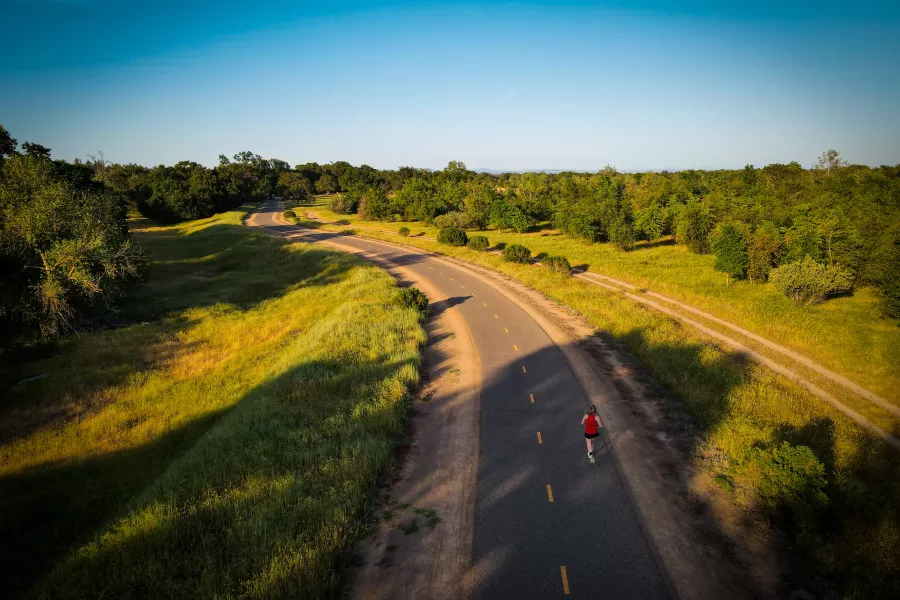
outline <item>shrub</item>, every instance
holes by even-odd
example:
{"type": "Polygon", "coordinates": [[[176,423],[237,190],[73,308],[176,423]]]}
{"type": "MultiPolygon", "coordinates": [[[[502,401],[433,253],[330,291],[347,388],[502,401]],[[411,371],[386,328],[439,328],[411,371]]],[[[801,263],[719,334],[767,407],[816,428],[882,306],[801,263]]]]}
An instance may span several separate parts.
{"type": "Polygon", "coordinates": [[[434,222],[435,226],[441,229],[452,227],[462,229],[469,227],[471,222],[469,215],[463,212],[456,211],[452,211],[434,218],[434,222]]]}
{"type": "Polygon", "coordinates": [[[531,251],[522,245],[518,244],[512,244],[505,247],[502,252],[502,258],[509,262],[527,264],[531,263],[531,251]]]}
{"type": "Polygon", "coordinates": [[[409,228],[404,226],[404,227],[399,228],[398,233],[400,236],[407,237],[410,235],[410,230],[409,228]]]}
{"type": "Polygon", "coordinates": [[[437,240],[438,242],[455,246],[465,246],[468,241],[468,236],[462,229],[455,227],[445,227],[440,229],[437,240]]]}
{"type": "Polygon", "coordinates": [[[399,295],[399,302],[404,306],[417,310],[422,321],[428,316],[428,300],[424,293],[414,287],[401,289],[399,295]]]}
{"type": "Polygon", "coordinates": [[[285,211],[284,211],[282,216],[287,219],[296,218],[296,213],[292,210],[287,210],[285,211]]]}
{"type": "Polygon", "coordinates": [[[548,256],[540,262],[546,267],[553,272],[561,273],[567,275],[571,275],[571,266],[567,258],[560,256],[548,256]]]}
{"type": "Polygon", "coordinates": [[[632,223],[624,217],[620,216],[610,225],[609,232],[609,241],[622,250],[627,251],[632,249],[636,238],[636,235],[632,223]]]}
{"type": "Polygon", "coordinates": [[[819,517],[830,502],[824,491],[826,485],[825,468],[808,446],[793,446],[786,441],[782,444],[769,449],[753,447],[745,464],[739,467],[740,478],[754,488],[756,503],[762,511],[796,526],[803,532],[816,527],[819,517]]]}
{"type": "Polygon", "coordinates": [[[383,190],[377,186],[372,186],[367,188],[361,193],[358,208],[359,217],[365,220],[384,220],[390,218],[391,213],[390,211],[391,207],[390,202],[383,190]]]}
{"type": "Polygon", "coordinates": [[[795,301],[813,304],[821,301],[827,297],[848,291],[852,288],[852,279],[848,273],[838,267],[827,267],[816,262],[807,255],[803,260],[787,264],[775,269],[770,272],[769,279],[777,289],[795,301]]]}
{"type": "Polygon", "coordinates": [[[716,257],[714,269],[726,273],[730,276],[740,279],[746,275],[749,260],[748,255],[746,238],[740,228],[733,224],[726,224],[719,227],[711,237],[711,246],[715,253],[716,257]]]}
{"type": "Polygon", "coordinates": [[[489,241],[487,237],[482,235],[474,235],[469,238],[467,245],[468,249],[469,248],[476,251],[485,251],[490,247],[489,241]]]}
{"type": "Polygon", "coordinates": [[[703,254],[709,253],[709,235],[713,228],[714,223],[712,218],[706,210],[697,202],[691,202],[683,206],[678,216],[676,230],[676,238],[678,242],[684,244],[694,253],[703,254]]]}
{"type": "Polygon", "coordinates": [[[748,267],[747,274],[750,280],[762,282],[766,281],[772,268],[777,265],[780,258],[783,253],[783,240],[774,226],[763,226],[755,231],[750,238],[748,246],[748,267]]]}
{"type": "Polygon", "coordinates": [[[357,205],[356,199],[344,194],[340,194],[331,198],[329,205],[331,210],[336,213],[343,214],[350,214],[356,211],[357,205]]]}

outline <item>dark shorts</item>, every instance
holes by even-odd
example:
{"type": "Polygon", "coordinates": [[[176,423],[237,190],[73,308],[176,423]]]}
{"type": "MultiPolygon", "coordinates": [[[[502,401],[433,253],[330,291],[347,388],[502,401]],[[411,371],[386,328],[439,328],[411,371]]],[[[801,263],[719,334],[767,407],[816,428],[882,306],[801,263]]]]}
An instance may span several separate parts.
{"type": "Polygon", "coordinates": [[[599,432],[591,434],[587,433],[584,434],[584,435],[586,439],[593,439],[597,437],[599,437],[600,433],[599,432]]]}

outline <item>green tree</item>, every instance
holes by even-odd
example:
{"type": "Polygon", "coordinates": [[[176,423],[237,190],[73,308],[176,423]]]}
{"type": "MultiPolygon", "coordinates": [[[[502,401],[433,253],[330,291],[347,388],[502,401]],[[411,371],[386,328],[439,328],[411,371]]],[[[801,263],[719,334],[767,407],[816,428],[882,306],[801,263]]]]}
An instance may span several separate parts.
{"type": "Polygon", "coordinates": [[[17,140],[11,136],[7,130],[0,124],[0,162],[5,156],[10,156],[17,153],[17,140]]]}
{"type": "Polygon", "coordinates": [[[822,170],[830,173],[842,167],[846,167],[848,163],[841,158],[839,152],[833,149],[829,149],[822,154],[817,160],[814,166],[815,169],[822,170]]]}
{"type": "Polygon", "coordinates": [[[719,226],[712,236],[711,245],[716,257],[714,269],[725,273],[731,277],[741,279],[745,277],[749,263],[747,240],[741,228],[732,223],[728,223],[719,226]]]}
{"type": "Polygon", "coordinates": [[[633,225],[626,215],[622,214],[615,220],[609,228],[609,241],[617,246],[619,249],[627,251],[633,248],[636,236],[633,225]]]}
{"type": "Polygon", "coordinates": [[[654,200],[647,209],[636,218],[635,223],[635,229],[641,238],[651,241],[655,240],[661,237],[664,231],[665,220],[662,207],[654,200]]]}
{"type": "Polygon", "coordinates": [[[361,193],[358,208],[358,213],[361,218],[365,220],[383,220],[391,217],[391,204],[385,193],[380,187],[372,185],[368,187],[361,193]]]}
{"type": "Polygon", "coordinates": [[[750,237],[747,250],[748,258],[747,275],[751,281],[762,282],[767,281],[770,270],[777,266],[784,251],[784,247],[782,237],[773,224],[768,223],[757,229],[750,237]]]}
{"type": "Polygon", "coordinates": [[[327,194],[337,191],[338,186],[337,182],[332,175],[325,173],[315,182],[315,190],[319,193],[323,193],[327,194]]]}
{"type": "Polygon", "coordinates": [[[465,211],[468,216],[472,226],[481,229],[487,228],[491,221],[491,208],[499,201],[498,196],[491,184],[483,181],[472,181],[466,187],[466,194],[464,198],[465,211]]]}
{"type": "Polygon", "coordinates": [[[677,219],[676,239],[680,243],[684,244],[693,252],[700,254],[705,254],[710,252],[709,235],[713,228],[714,221],[707,211],[697,202],[690,202],[682,207],[677,219]]]}
{"type": "Polygon", "coordinates": [[[22,145],[22,149],[27,156],[38,158],[50,159],[51,155],[51,149],[38,143],[24,142],[22,145]]]}

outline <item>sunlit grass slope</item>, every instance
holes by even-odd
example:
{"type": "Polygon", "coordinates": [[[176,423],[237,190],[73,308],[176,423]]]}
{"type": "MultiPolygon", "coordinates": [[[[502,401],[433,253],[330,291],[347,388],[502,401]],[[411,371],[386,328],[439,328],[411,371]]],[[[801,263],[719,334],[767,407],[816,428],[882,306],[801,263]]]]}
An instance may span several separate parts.
{"type": "MultiPolygon", "coordinates": [[[[900,454],[807,390],[768,369],[722,347],[694,329],[653,310],[634,303],[621,294],[543,269],[503,261],[498,255],[445,245],[414,236],[424,228],[412,223],[413,236],[404,239],[392,234],[357,230],[362,235],[394,242],[400,242],[479,264],[508,275],[580,312],[609,340],[636,356],[677,402],[666,426],[678,435],[672,443],[686,444],[698,470],[708,473],[728,489],[737,504],[754,509],[758,483],[747,478],[756,448],[773,448],[786,441],[793,445],[808,446],[825,468],[828,509],[818,515],[814,525],[785,523],[782,531],[806,556],[793,570],[813,581],[820,574],[842,584],[852,598],[893,597],[900,593],[900,454]]],[[[885,427],[900,434],[900,420],[882,414],[885,427]]],[[[521,240],[514,236],[489,234],[492,242],[521,240]]],[[[321,216],[333,220],[349,218],[315,208],[321,216]]],[[[399,224],[377,222],[371,225],[394,230],[399,224]]],[[[528,243],[535,251],[541,247],[528,243]]]]}
{"type": "MultiPolygon", "coordinates": [[[[586,266],[590,271],[620,279],[678,299],[798,351],[900,406],[900,331],[895,320],[883,319],[874,290],[867,288],[856,290],[853,295],[833,299],[816,306],[798,305],[780,293],[770,284],[727,281],[725,274],[713,270],[714,256],[694,254],[669,240],[655,244],[639,243],[631,252],[624,252],[607,243],[590,243],[549,230],[521,234],[505,230],[501,232],[492,230],[485,233],[492,243],[523,244],[536,255],[565,255],[573,266],[586,266]]],[[[367,222],[371,226],[394,230],[408,226],[414,235],[420,232],[435,238],[437,229],[418,222],[367,222]]],[[[358,216],[331,213],[321,201],[313,209],[324,218],[362,224],[358,216]]],[[[299,216],[307,208],[302,206],[297,208],[299,216]]]]}
{"type": "Polygon", "coordinates": [[[336,592],[346,551],[360,532],[360,517],[403,429],[408,389],[417,382],[420,344],[425,340],[415,312],[397,304],[397,290],[390,276],[352,257],[302,244],[290,244],[241,225],[242,210],[171,227],[143,227],[135,237],[154,256],[150,279],[127,301],[123,313],[132,326],[70,338],[58,356],[27,366],[25,374],[51,372],[51,376],[19,391],[0,409],[7,436],[0,447],[0,579],[30,596],[77,598],[322,597],[336,592]]]}

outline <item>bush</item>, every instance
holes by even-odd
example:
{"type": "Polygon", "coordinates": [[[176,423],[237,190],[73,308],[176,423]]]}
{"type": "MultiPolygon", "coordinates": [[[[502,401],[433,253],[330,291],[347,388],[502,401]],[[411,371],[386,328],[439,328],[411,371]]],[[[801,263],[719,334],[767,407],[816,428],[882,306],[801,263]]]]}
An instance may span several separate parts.
{"type": "Polygon", "coordinates": [[[774,226],[763,226],[755,231],[750,237],[748,248],[748,267],[747,274],[750,280],[762,282],[767,281],[771,269],[776,266],[783,253],[783,240],[774,226]]]}
{"type": "Polygon", "coordinates": [[[636,236],[632,223],[624,217],[620,216],[611,225],[609,229],[609,241],[616,245],[620,250],[628,251],[633,248],[636,236]]]}
{"type": "Polygon", "coordinates": [[[678,216],[676,228],[676,239],[678,243],[685,244],[693,253],[704,254],[709,253],[709,235],[713,228],[714,222],[711,216],[698,202],[690,202],[682,207],[678,216]]]}
{"type": "Polygon", "coordinates": [[[361,193],[358,208],[359,217],[365,220],[385,220],[391,217],[391,206],[390,201],[382,189],[377,186],[372,186],[367,188],[361,193]]]}
{"type": "Polygon", "coordinates": [[[531,264],[531,251],[522,245],[518,244],[512,244],[505,247],[502,252],[502,257],[505,261],[525,264],[531,264]]]}
{"type": "Polygon", "coordinates": [[[821,301],[827,297],[848,291],[852,288],[852,278],[847,272],[837,267],[828,267],[819,264],[807,255],[803,260],[787,264],[775,269],[770,272],[769,279],[777,289],[795,301],[813,304],[821,301]]]}
{"type": "Polygon", "coordinates": [[[725,224],[716,229],[711,238],[711,246],[715,253],[716,259],[713,269],[726,273],[730,276],[740,279],[746,275],[749,261],[746,238],[740,228],[733,224],[725,224]]]}
{"type": "Polygon", "coordinates": [[[409,228],[404,226],[399,229],[398,232],[399,235],[404,237],[408,237],[410,234],[410,230],[409,228]]]}
{"type": "Polygon", "coordinates": [[[417,310],[422,321],[428,316],[428,300],[424,293],[414,287],[399,290],[399,302],[403,305],[417,310]]]}
{"type": "Polygon", "coordinates": [[[553,272],[560,273],[567,275],[571,275],[571,266],[567,258],[560,256],[548,256],[542,260],[541,263],[543,265],[553,272]]]}
{"type": "Polygon", "coordinates": [[[487,237],[482,235],[474,235],[469,238],[467,245],[468,249],[469,248],[476,251],[485,251],[490,247],[489,241],[487,237]]]}
{"type": "Polygon", "coordinates": [[[463,212],[456,211],[452,211],[434,218],[434,222],[435,226],[442,229],[452,227],[462,229],[464,229],[470,226],[471,222],[469,215],[463,212]]]}
{"type": "Polygon", "coordinates": [[[283,212],[282,216],[287,219],[296,218],[296,213],[292,210],[287,210],[283,212]]]}
{"type": "Polygon", "coordinates": [[[343,214],[350,214],[356,211],[357,207],[357,200],[345,194],[340,194],[331,198],[329,205],[331,210],[336,213],[343,214]]]}
{"type": "Polygon", "coordinates": [[[819,516],[829,504],[829,499],[824,490],[826,485],[825,468],[810,448],[805,446],[793,446],[787,442],[769,449],[755,448],[751,450],[747,462],[739,468],[740,477],[754,489],[757,504],[762,511],[787,522],[806,532],[816,527],[819,516]]]}
{"type": "Polygon", "coordinates": [[[440,229],[437,240],[438,242],[455,246],[465,246],[468,241],[468,236],[462,229],[455,227],[445,227],[440,229]]]}

